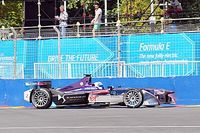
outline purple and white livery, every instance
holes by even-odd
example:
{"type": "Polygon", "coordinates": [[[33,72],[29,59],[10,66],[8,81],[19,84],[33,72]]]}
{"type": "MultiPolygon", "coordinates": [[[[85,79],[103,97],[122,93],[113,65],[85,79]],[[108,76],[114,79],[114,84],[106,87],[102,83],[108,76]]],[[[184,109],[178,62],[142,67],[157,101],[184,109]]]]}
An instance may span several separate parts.
{"type": "Polygon", "coordinates": [[[51,87],[51,81],[42,81],[38,82],[26,83],[27,86],[30,86],[30,89],[24,92],[24,99],[29,102],[32,103],[35,108],[41,109],[45,109],[50,107],[53,101],[58,107],[60,106],[85,104],[88,105],[99,105],[97,106],[106,105],[124,105],[131,108],[137,108],[142,106],[151,107],[157,106],[161,104],[175,104],[174,92],[160,89],[148,88],[115,88],[111,86],[104,88],[102,83],[98,82],[92,83],[91,80],[92,80],[91,75],[86,75],[81,80],[73,84],[60,88],[55,89],[51,87]]]}

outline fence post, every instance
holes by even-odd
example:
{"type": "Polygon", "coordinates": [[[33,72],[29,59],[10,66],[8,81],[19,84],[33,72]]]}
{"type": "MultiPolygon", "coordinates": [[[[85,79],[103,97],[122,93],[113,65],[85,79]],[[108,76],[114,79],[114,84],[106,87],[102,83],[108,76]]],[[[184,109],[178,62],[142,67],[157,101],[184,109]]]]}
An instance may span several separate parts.
{"type": "Polygon", "coordinates": [[[56,32],[57,32],[58,36],[58,58],[59,70],[58,68],[59,79],[61,79],[62,75],[62,71],[61,62],[62,64],[61,57],[61,52],[60,39],[60,33],[59,29],[55,26],[53,27],[56,32]]]}
{"type": "Polygon", "coordinates": [[[71,78],[72,76],[71,71],[72,73],[71,67],[72,63],[67,63],[68,67],[68,78],[71,78]]]}
{"type": "Polygon", "coordinates": [[[151,16],[149,20],[151,31],[151,32],[155,32],[156,18],[157,17],[151,16]]]}
{"type": "Polygon", "coordinates": [[[78,22],[76,23],[77,29],[77,37],[80,37],[80,22],[78,22]]]}
{"type": "Polygon", "coordinates": [[[160,20],[161,22],[161,33],[164,33],[164,25],[165,21],[163,17],[162,16],[160,20]]]}
{"type": "Polygon", "coordinates": [[[123,77],[127,77],[126,67],[127,67],[125,63],[125,62],[122,63],[123,67],[122,65],[123,73],[123,77]]]}
{"type": "Polygon", "coordinates": [[[13,42],[13,46],[14,50],[13,48],[14,52],[13,50],[14,55],[12,56],[14,56],[13,63],[14,67],[13,68],[13,73],[14,71],[13,75],[14,73],[13,78],[14,79],[16,79],[16,68],[17,70],[16,61],[16,49],[17,51],[16,44],[17,38],[17,34],[14,28],[12,27],[11,26],[11,30],[14,36],[13,40],[14,38],[13,42]]]}
{"type": "Polygon", "coordinates": [[[165,77],[164,70],[165,65],[164,67],[165,64],[162,62],[161,63],[161,68],[162,74],[161,72],[162,77],[165,77]]]}
{"type": "Polygon", "coordinates": [[[118,37],[117,46],[117,51],[118,65],[118,77],[122,77],[122,73],[121,62],[121,57],[120,56],[121,52],[120,43],[121,43],[120,41],[121,33],[120,32],[121,28],[120,30],[121,23],[120,25],[120,20],[118,20],[116,25],[117,27],[117,39],[118,37]]]}
{"type": "Polygon", "coordinates": [[[41,8],[41,1],[39,0],[38,1],[37,5],[38,3],[38,39],[41,39],[41,10],[40,12],[41,8]]]}
{"type": "Polygon", "coordinates": [[[37,65],[38,64],[34,63],[34,79],[37,79],[38,78],[37,73],[38,69],[37,71],[37,65]]]}

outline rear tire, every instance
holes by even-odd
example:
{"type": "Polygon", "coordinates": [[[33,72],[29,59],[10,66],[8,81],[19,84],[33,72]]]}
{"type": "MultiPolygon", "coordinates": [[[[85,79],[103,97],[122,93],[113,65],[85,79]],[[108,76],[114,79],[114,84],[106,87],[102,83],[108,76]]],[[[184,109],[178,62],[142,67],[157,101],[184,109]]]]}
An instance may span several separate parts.
{"type": "Polygon", "coordinates": [[[126,106],[130,108],[139,108],[143,103],[143,94],[141,90],[139,89],[133,89],[128,91],[124,94],[124,95],[123,99],[126,106]]]}
{"type": "Polygon", "coordinates": [[[31,97],[31,100],[34,107],[40,109],[46,109],[50,107],[52,103],[52,97],[51,93],[48,89],[43,88],[39,89],[33,90],[31,97]]]}

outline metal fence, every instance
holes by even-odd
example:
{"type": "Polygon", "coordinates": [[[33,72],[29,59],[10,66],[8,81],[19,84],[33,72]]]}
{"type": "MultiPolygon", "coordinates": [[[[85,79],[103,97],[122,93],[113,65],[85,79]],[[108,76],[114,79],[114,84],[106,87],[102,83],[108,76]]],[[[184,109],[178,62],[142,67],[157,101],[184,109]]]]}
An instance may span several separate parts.
{"type": "Polygon", "coordinates": [[[146,62],[136,63],[126,64],[126,67],[127,73],[126,77],[135,77],[139,78],[152,77],[168,77],[185,76],[195,76],[199,75],[199,68],[200,62],[198,61],[158,61],[156,62],[146,62]]]}
{"type": "Polygon", "coordinates": [[[77,62],[70,62],[68,63],[64,63],[60,64],[56,63],[35,63],[34,66],[34,78],[37,79],[52,79],[56,78],[58,79],[75,78],[79,78],[83,76],[83,74],[92,74],[93,77],[99,77],[97,78],[108,77],[118,77],[118,70],[120,70],[120,73],[121,77],[122,77],[124,70],[123,71],[124,66],[124,62],[119,63],[121,64],[120,69],[118,69],[118,62],[83,62],[85,63],[77,62]]]}
{"type": "Polygon", "coordinates": [[[24,68],[23,64],[19,64],[17,63],[15,67],[15,64],[11,63],[0,63],[0,79],[24,79],[24,68]]]}
{"type": "MultiPolygon", "coordinates": [[[[200,17],[195,17],[197,18],[186,18],[170,19],[166,19],[162,18],[154,21],[150,20],[123,22],[117,21],[119,22],[114,22],[102,23],[101,26],[100,30],[97,31],[97,35],[95,36],[110,36],[117,35],[119,29],[121,35],[133,34],[148,33],[167,33],[186,32],[190,32],[199,31],[200,29],[200,17]]],[[[59,26],[51,25],[53,26],[46,26],[20,27],[16,27],[14,28],[16,32],[16,37],[19,39],[40,39],[57,38],[58,34],[54,28],[59,29],[59,26]]],[[[93,25],[89,24],[81,24],[78,22],[75,24],[70,24],[66,27],[67,31],[65,38],[66,37],[91,37],[92,33],[93,25]]],[[[1,36],[0,37],[2,40],[9,39],[13,39],[15,33],[9,28],[2,28],[4,29],[0,29],[1,36]]]]}
{"type": "Polygon", "coordinates": [[[37,79],[54,79],[79,78],[83,76],[83,73],[86,74],[90,73],[91,74],[95,77],[101,78],[106,77],[133,77],[137,78],[154,77],[166,77],[187,76],[196,76],[200,74],[200,70],[199,69],[200,65],[200,61],[158,61],[156,62],[150,62],[130,63],[120,62],[120,69],[118,69],[118,62],[97,62],[99,63],[86,62],[82,63],[74,62],[60,64],[62,65],[60,67],[58,63],[35,63],[34,66],[34,78],[37,79]],[[61,70],[61,72],[58,71],[61,70]]]}
{"type": "Polygon", "coordinates": [[[200,57],[198,53],[200,48],[199,34],[193,36],[194,41],[190,39],[186,33],[200,33],[200,18],[184,18],[180,19],[161,19],[153,22],[151,21],[145,21],[117,22],[102,24],[101,29],[96,32],[96,37],[92,37],[92,25],[88,24],[83,25],[78,23],[73,25],[68,25],[67,29],[67,33],[65,37],[61,37],[59,31],[59,26],[28,27],[3,29],[0,30],[1,35],[0,46],[0,78],[5,79],[25,79],[29,78],[42,79],[52,79],[79,78],[83,76],[83,74],[91,74],[95,77],[134,77],[138,78],[151,77],[163,77],[186,76],[194,76],[199,75],[199,61],[200,57]],[[162,40],[155,35],[165,35],[167,41],[163,43],[157,42],[152,42],[159,44],[151,47],[146,47],[144,43],[149,43],[149,45],[153,45],[151,40],[162,40]],[[167,46],[171,45],[175,48],[171,49],[174,54],[160,54],[165,57],[159,57],[159,52],[157,49],[168,51],[167,46]],[[150,52],[151,54],[147,55],[139,54],[137,59],[135,55],[140,50],[144,52],[150,52]],[[169,40],[177,44],[177,49],[172,43],[167,44],[169,40]],[[151,52],[152,48],[153,50],[158,52],[155,57],[151,52]],[[185,47],[185,43],[189,43],[190,47],[185,47]],[[179,38],[185,38],[179,43],[179,38]],[[177,50],[180,52],[176,54],[177,50]],[[180,55],[180,58],[176,57],[180,55]],[[172,33],[177,33],[177,35],[172,33]],[[167,48],[162,48],[163,46],[167,48]]]}

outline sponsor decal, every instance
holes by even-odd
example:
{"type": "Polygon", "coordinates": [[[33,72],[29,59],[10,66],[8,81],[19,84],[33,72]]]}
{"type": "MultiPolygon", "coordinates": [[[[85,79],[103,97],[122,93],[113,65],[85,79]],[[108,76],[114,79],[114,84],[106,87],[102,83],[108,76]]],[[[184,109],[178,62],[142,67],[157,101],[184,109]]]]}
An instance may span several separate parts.
{"type": "Polygon", "coordinates": [[[89,101],[95,102],[97,97],[96,95],[91,95],[89,99],[91,100],[89,101]]]}

